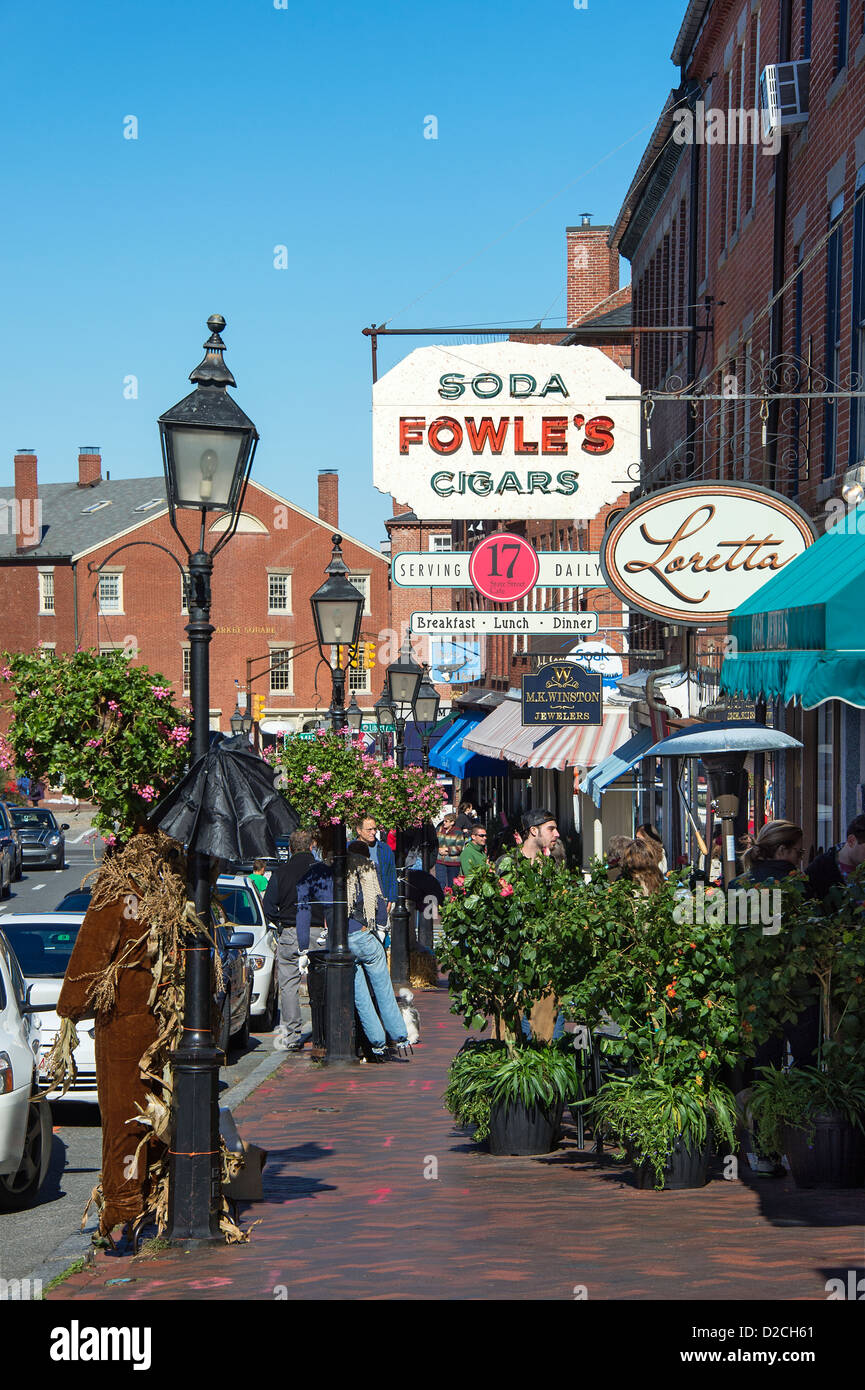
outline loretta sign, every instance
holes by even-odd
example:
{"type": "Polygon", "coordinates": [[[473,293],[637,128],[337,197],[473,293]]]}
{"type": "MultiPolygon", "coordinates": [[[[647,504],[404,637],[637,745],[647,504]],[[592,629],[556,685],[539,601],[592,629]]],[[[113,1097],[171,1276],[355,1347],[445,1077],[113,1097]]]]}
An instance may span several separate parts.
{"type": "Polygon", "coordinates": [[[590,517],[634,487],[639,455],[639,403],[614,397],[640,396],[635,380],[597,348],[530,345],[510,342],[462,347],[433,346],[417,349],[382,377],[373,387],[373,450],[375,487],[411,507],[420,519],[496,517],[512,519],[590,517]]]}
{"type": "Polygon", "coordinates": [[[721,621],[815,541],[812,522],[796,504],[778,494],[755,485],[709,482],[670,487],[650,494],[615,517],[604,537],[599,558],[608,586],[630,607],[673,623],[703,625],[721,621]]]}

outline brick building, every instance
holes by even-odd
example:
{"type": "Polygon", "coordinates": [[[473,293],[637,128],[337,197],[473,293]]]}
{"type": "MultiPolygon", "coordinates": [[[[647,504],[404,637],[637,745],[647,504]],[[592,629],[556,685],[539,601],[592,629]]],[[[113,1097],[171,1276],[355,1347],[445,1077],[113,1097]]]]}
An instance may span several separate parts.
{"type": "MultiPolygon", "coordinates": [[[[390,555],[409,553],[430,557],[449,552],[453,549],[451,521],[420,520],[408,506],[393,500],[393,515],[384,522],[388,533],[390,555]]],[[[400,643],[407,637],[412,613],[416,611],[448,611],[455,607],[455,592],[449,588],[433,585],[421,587],[402,586],[391,582],[390,599],[390,623],[400,643]]],[[[423,636],[413,636],[411,646],[416,659],[427,662],[434,670],[447,651],[448,644],[423,636]]],[[[436,684],[442,701],[442,711],[450,704],[450,685],[436,684]]]]}
{"type": "MultiPolygon", "coordinates": [[[[163,477],[128,479],[103,476],[100,452],[87,448],[79,454],[78,482],[39,485],[35,452],[21,451],[15,458],[15,498],[6,508],[11,521],[0,540],[5,602],[0,617],[0,649],[29,651],[41,647],[58,651],[125,649],[170,681],[177,697],[188,697],[189,652],[181,571],[155,544],[184,559],[168,518],[163,477]]],[[[265,694],[265,728],[301,728],[330,705],[330,681],[315,645],[310,596],[323,581],[339,522],[337,473],[327,469],[319,474],[319,513],[316,517],[252,479],[249,483],[237,532],[214,562],[211,663],[211,727],[227,733],[240,689],[242,706],[248,657],[254,658],[252,691],[265,694]]],[[[362,635],[376,642],[388,625],[388,559],[361,541],[343,535],[343,555],[354,580],[368,596],[362,635]]],[[[362,708],[371,709],[383,681],[383,669],[350,671],[348,684],[362,708]]],[[[177,516],[193,549],[197,544],[197,517],[180,511],[177,516]]],[[[226,523],[215,516],[208,524],[213,534],[226,523]]]]}
{"type": "MultiPolygon", "coordinates": [[[[682,330],[635,338],[634,372],[644,391],[666,393],[689,387],[700,401],[655,400],[643,442],[643,492],[687,478],[754,481],[795,499],[821,527],[842,486],[865,475],[865,400],[830,392],[858,389],[865,349],[865,151],[865,4],[858,0],[690,0],[672,51],[680,82],[669,94],[613,228],[609,247],[632,261],[634,326],[672,325],[682,330]],[[761,73],[781,62],[797,65],[782,71],[787,123],[770,135],[760,122],[761,73]]],[[[859,709],[832,700],[812,711],[770,705],[770,717],[804,742],[804,750],[770,767],[776,810],[804,824],[806,852],[834,842],[859,804],[865,776],[865,717],[859,709]]],[[[701,679],[701,702],[716,694],[724,630],[693,635],[690,659],[701,679]]],[[[634,644],[683,655],[669,629],[634,618],[634,644]]]]}

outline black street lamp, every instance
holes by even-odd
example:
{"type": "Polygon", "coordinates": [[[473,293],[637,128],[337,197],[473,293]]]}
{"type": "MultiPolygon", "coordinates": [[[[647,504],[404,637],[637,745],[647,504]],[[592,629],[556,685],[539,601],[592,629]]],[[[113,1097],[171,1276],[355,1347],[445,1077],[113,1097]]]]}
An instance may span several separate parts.
{"type": "Polygon", "coordinates": [[[356,695],[354,693],[345,714],[345,718],[349,728],[355,733],[360,731],[362,726],[363,712],[356,699],[356,695]]]}
{"type": "MultiPolygon", "coordinates": [[[[207,320],[211,335],[205,344],[206,356],[189,376],[196,389],[159,419],[170,523],[188,555],[187,593],[189,620],[186,630],[190,640],[190,686],[193,721],[192,762],[207,754],[209,743],[209,651],[213,628],[210,622],[212,560],[236,531],[258,437],[257,429],[225,389],[237,383],[223,360],[225,318],[215,314],[207,320]],[[189,509],[200,512],[199,548],[193,553],[177,524],[176,511],[189,509]],[[208,512],[227,513],[229,523],[210,552],[204,550],[208,512]]],[[[208,855],[189,853],[187,884],[202,926],[185,949],[183,1041],[172,1055],[174,1124],[169,1193],[169,1237],[173,1242],[202,1244],[219,1240],[220,1176],[218,1082],[220,1051],[215,1047],[211,1031],[212,1002],[210,923],[210,861],[208,855]]]]}
{"type": "MultiPolygon", "coordinates": [[[[395,761],[398,768],[404,768],[405,754],[404,734],[406,722],[413,710],[422,681],[422,669],[412,658],[407,640],[397,660],[387,668],[387,698],[392,712],[395,731],[395,761]]],[[[397,882],[397,900],[391,918],[391,978],[394,983],[405,986],[409,983],[410,967],[409,922],[405,891],[405,832],[397,829],[395,858],[397,882]]]]}
{"type": "MultiPolygon", "coordinates": [[[[348,921],[346,849],[346,826],[341,819],[333,828],[333,928],[326,966],[326,1060],[328,1064],[355,1061],[354,1026],[354,982],[355,960],[348,947],[348,921]]],[[[332,680],[331,725],[335,731],[345,725],[345,671],[339,664],[338,648],[355,646],[359,638],[365,597],[348,579],[348,571],[341,554],[341,535],[332,536],[333,553],[326,571],[328,578],[312,596],[311,603],[316,635],[322,657],[330,667],[332,680]],[[326,648],[336,649],[333,665],[326,648]]]]}
{"type": "Polygon", "coordinates": [[[252,727],[252,716],[246,712],[241,710],[238,704],[230,718],[230,725],[233,735],[244,734],[250,734],[252,727]]]}
{"type": "MultiPolygon", "coordinates": [[[[414,706],[414,719],[420,733],[422,756],[422,768],[425,773],[429,771],[429,750],[431,734],[438,720],[440,701],[439,695],[429,679],[429,667],[425,662],[422,667],[423,675],[414,706]]],[[[425,836],[422,848],[423,869],[428,873],[433,871],[431,847],[425,836]]],[[[424,939],[420,939],[421,935],[419,926],[419,939],[422,946],[432,949],[432,923],[425,915],[424,920],[424,939]]]]}

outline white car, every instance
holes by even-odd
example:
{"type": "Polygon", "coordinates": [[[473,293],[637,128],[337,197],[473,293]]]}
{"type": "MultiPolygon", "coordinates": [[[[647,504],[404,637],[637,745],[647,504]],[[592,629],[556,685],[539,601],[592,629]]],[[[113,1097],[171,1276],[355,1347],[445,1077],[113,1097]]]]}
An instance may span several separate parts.
{"type": "MultiPolygon", "coordinates": [[[[39,1054],[39,1076],[42,1081],[46,1075],[44,1060],[53,1044],[61,1022],[55,1010],[67,965],[84,917],[83,913],[44,912],[3,915],[2,926],[16,955],[29,992],[29,1002],[37,1007],[41,1025],[41,1044],[39,1054]]],[[[92,1019],[76,1024],[79,1041],[74,1054],[78,1072],[74,1082],[64,1095],[64,1099],[98,1104],[95,1053],[95,1025],[92,1019]]],[[[53,1102],[59,1098],[59,1089],[48,1092],[53,1102]]]]}
{"type": "Polygon", "coordinates": [[[36,1084],[36,1066],[40,1040],[38,1017],[27,1000],[25,983],[14,954],[4,934],[0,930],[0,1211],[20,1211],[33,1204],[48,1171],[52,1145],[52,1126],[50,1105],[33,1100],[36,1084]]]}
{"type": "Polygon", "coordinates": [[[250,1010],[253,1031],[269,1032],[274,1029],[278,1012],[277,932],[265,916],[261,894],[248,876],[241,874],[219,875],[216,886],[227,920],[238,929],[253,932],[254,943],[248,950],[248,961],[253,970],[252,992],[250,1010]]]}

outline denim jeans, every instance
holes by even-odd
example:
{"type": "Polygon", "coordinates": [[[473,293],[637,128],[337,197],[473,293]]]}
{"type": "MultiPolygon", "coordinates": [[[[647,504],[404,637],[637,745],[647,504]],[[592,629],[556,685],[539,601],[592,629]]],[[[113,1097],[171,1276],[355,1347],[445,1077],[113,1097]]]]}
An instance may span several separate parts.
{"type": "Polygon", "coordinates": [[[369,930],[358,930],[348,933],[348,944],[356,962],[354,985],[355,1005],[366,1037],[373,1048],[382,1048],[386,1043],[385,1029],[394,1042],[405,1041],[407,1036],[402,1014],[396,1002],[390,977],[384,947],[369,930]]]}

